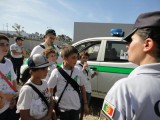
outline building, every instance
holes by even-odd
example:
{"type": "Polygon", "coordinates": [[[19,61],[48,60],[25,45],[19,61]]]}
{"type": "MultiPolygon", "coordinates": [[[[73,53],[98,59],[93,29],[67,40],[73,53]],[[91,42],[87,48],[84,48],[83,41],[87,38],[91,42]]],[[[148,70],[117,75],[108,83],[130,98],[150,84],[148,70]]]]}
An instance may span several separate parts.
{"type": "Polygon", "coordinates": [[[81,22],[75,22],[74,25],[74,30],[73,43],[74,43],[80,40],[88,38],[97,37],[107,37],[111,36],[111,31],[110,33],[111,29],[115,28],[120,29],[122,29],[124,31],[124,35],[126,35],[132,30],[133,26],[133,24],[128,24],[112,23],[97,23],[81,22]]]}

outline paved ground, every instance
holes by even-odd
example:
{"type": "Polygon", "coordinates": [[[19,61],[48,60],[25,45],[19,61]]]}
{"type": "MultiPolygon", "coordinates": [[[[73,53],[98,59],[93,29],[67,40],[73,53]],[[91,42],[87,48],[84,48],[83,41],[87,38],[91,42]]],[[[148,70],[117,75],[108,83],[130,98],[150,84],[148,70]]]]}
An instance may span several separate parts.
{"type": "Polygon", "coordinates": [[[104,99],[92,98],[92,102],[89,115],[85,116],[83,120],[98,120],[101,108],[102,108],[103,100],[104,99]]]}

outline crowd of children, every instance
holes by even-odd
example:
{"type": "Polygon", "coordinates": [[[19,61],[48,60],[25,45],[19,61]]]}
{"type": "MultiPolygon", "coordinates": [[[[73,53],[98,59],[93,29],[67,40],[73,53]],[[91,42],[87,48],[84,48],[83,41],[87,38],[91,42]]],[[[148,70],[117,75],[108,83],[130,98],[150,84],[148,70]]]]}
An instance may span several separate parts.
{"type": "Polygon", "coordinates": [[[46,39],[45,42],[40,45],[37,45],[33,50],[30,57],[28,59],[28,63],[27,67],[28,71],[28,77],[26,82],[19,91],[18,101],[15,99],[17,87],[16,79],[16,75],[13,69],[13,65],[11,61],[5,57],[9,50],[9,39],[4,35],[0,35],[0,73],[4,74],[4,76],[8,79],[7,83],[1,75],[0,77],[0,120],[10,120],[14,118],[14,120],[18,120],[19,118],[22,120],[54,120],[58,118],[61,120],[78,120],[83,118],[83,114],[79,117],[82,110],[88,115],[91,95],[91,88],[90,79],[97,73],[92,73],[89,67],[86,63],[88,59],[89,55],[87,52],[80,54],[80,59],[81,63],[77,64],[77,60],[79,55],[78,50],[74,47],[69,45],[63,48],[60,52],[55,49],[53,42],[56,38],[56,34],[54,30],[47,30],[44,38],[46,39]],[[61,60],[61,66],[57,66],[57,62],[60,55],[63,62],[61,60]],[[54,109],[60,111],[57,117],[54,109]],[[42,49],[39,53],[37,49],[42,49]],[[16,90],[12,90],[12,85],[16,90]],[[43,44],[44,48],[41,48],[43,44]],[[12,116],[8,116],[9,113],[12,116]]]}

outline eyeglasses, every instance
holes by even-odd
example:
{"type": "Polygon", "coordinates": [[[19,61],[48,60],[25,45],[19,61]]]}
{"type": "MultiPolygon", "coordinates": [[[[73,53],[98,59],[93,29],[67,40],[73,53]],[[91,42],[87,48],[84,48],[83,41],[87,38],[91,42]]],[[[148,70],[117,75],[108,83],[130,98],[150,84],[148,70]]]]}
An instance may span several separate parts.
{"type": "Polygon", "coordinates": [[[7,44],[3,43],[0,43],[0,47],[6,47],[4,46],[9,47],[9,46],[8,42],[7,44]]]}

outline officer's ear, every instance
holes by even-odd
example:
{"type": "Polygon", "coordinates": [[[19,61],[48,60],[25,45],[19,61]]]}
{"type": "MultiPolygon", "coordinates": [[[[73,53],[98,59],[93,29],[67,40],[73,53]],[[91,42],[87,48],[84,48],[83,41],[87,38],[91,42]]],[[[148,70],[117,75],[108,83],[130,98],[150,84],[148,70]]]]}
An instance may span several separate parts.
{"type": "Polygon", "coordinates": [[[148,38],[144,41],[144,52],[146,52],[150,51],[154,49],[155,44],[153,40],[154,39],[148,38]]]}

